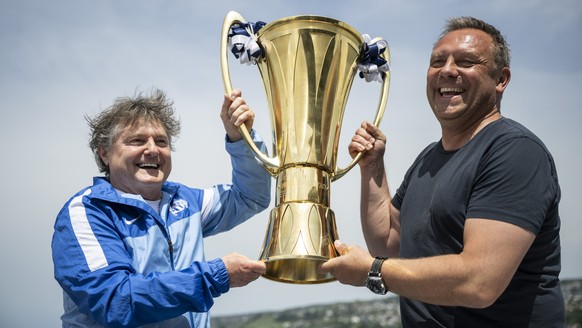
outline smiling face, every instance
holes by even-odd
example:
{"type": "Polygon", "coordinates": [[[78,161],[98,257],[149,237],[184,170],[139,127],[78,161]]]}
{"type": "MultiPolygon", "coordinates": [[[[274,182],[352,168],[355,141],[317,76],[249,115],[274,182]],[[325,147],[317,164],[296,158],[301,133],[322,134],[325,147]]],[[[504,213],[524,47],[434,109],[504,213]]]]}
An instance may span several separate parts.
{"type": "Polygon", "coordinates": [[[461,29],[447,33],[436,44],[433,49],[427,74],[427,97],[432,110],[444,129],[456,129],[463,132],[499,110],[501,95],[509,80],[509,68],[496,69],[492,44],[494,39],[485,32],[475,29],[461,29]]]}
{"type": "Polygon", "coordinates": [[[147,123],[124,127],[117,136],[109,149],[100,149],[100,155],[103,161],[108,165],[110,181],[115,188],[124,192],[140,195],[147,200],[157,200],[161,198],[161,191],[162,185],[167,179],[171,171],[171,154],[169,138],[163,126],[159,124],[145,122],[147,123]]]}

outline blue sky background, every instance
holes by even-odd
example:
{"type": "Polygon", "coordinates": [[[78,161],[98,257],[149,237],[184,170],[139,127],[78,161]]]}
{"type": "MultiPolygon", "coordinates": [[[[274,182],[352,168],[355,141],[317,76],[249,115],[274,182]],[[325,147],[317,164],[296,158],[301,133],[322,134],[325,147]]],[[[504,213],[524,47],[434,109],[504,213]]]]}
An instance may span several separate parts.
{"type": "MultiPolygon", "coordinates": [[[[0,233],[0,327],[57,327],[62,309],[60,288],[54,280],[50,248],[53,223],[57,212],[73,193],[87,185],[98,172],[87,144],[89,132],[83,115],[92,115],[109,106],[116,97],[133,95],[136,90],[163,89],[173,98],[184,129],[177,143],[171,179],[199,188],[230,181],[230,165],[223,147],[223,129],[218,116],[223,90],[219,60],[220,32],[225,14],[234,9],[250,21],[269,21],[300,14],[317,14],[342,20],[360,32],[385,38],[391,46],[393,74],[387,111],[381,126],[389,138],[386,158],[392,190],[397,188],[406,170],[421,149],[440,137],[440,130],[425,98],[425,77],[430,51],[447,17],[470,15],[489,21],[503,32],[512,48],[512,80],[504,96],[501,113],[526,125],[546,143],[557,164],[563,195],[561,208],[563,263],[562,278],[582,278],[582,223],[577,205],[581,198],[582,102],[582,2],[575,0],[422,1],[418,0],[379,1],[369,5],[363,1],[267,1],[263,0],[219,1],[158,1],[0,0],[0,132],[2,147],[0,204],[4,211],[0,233]]],[[[332,283],[305,286],[277,283],[262,278],[247,287],[234,289],[217,299],[213,311],[217,315],[276,310],[333,302],[376,299],[368,290],[332,283]]],[[[364,244],[359,224],[359,174],[357,168],[331,185],[331,208],[335,211],[340,239],[350,243],[364,244]]],[[[208,259],[235,251],[253,258],[258,257],[266,229],[268,210],[231,232],[206,239],[208,259]]],[[[374,117],[380,86],[356,79],[346,109],[338,158],[341,167],[348,163],[347,141],[362,120],[374,117]]],[[[231,61],[231,77],[258,115],[255,126],[268,141],[271,134],[264,91],[257,68],[231,61]]]]}

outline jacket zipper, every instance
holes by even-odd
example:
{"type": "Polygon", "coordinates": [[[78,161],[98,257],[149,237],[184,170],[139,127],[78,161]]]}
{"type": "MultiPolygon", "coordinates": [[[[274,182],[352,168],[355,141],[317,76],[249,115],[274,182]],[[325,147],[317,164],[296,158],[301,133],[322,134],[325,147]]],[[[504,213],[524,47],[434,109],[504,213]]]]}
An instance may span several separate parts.
{"type": "Polygon", "coordinates": [[[167,237],[167,241],[169,249],[171,263],[172,269],[174,268],[173,261],[173,244],[169,236],[167,237]]]}

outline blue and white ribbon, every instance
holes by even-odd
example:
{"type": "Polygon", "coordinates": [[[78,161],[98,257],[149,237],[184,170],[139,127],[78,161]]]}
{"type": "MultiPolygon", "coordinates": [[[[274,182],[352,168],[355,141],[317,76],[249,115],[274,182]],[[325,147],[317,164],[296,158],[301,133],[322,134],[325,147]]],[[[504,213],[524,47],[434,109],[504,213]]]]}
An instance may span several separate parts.
{"type": "Polygon", "coordinates": [[[262,50],[257,42],[256,34],[266,23],[258,20],[256,23],[251,22],[234,24],[231,27],[228,36],[228,41],[230,49],[236,58],[240,60],[240,63],[249,65],[256,64],[256,62],[262,53],[262,50]]]}
{"type": "Polygon", "coordinates": [[[360,71],[359,76],[368,82],[375,81],[383,82],[382,77],[384,73],[390,71],[390,66],[386,59],[380,56],[387,49],[388,45],[387,41],[380,39],[374,42],[367,33],[363,35],[364,41],[365,41],[359,57],[358,68],[360,71]]]}

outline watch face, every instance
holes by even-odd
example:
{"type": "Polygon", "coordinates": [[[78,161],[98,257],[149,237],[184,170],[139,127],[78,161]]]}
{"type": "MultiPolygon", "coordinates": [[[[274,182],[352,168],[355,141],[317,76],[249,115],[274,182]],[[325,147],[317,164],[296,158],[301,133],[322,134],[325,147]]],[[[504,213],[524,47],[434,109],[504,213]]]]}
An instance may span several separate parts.
{"type": "Polygon", "coordinates": [[[372,291],[374,293],[383,295],[386,294],[386,290],[384,285],[380,277],[369,277],[366,281],[366,287],[372,291]]]}

